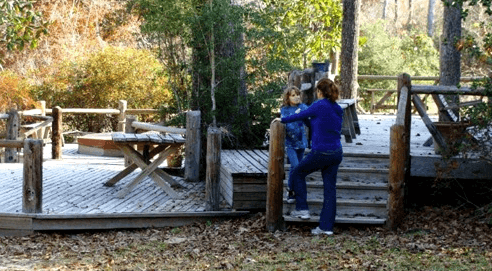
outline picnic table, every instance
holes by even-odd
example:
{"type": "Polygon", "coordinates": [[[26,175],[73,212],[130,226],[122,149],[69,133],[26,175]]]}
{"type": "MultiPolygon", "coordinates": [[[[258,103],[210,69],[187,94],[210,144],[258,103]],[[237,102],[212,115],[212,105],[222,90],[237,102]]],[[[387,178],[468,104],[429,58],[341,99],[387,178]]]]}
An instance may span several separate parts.
{"type": "Polygon", "coordinates": [[[179,198],[178,194],[174,190],[172,186],[177,187],[181,185],[168,174],[158,167],[169,155],[175,153],[176,150],[185,143],[185,139],[179,134],[163,134],[152,132],[139,134],[118,132],[112,134],[112,140],[115,144],[128,158],[132,160],[132,163],[104,184],[106,186],[113,186],[119,181],[131,173],[138,168],[142,169],[141,173],[137,176],[118,193],[118,197],[123,198],[141,181],[148,176],[170,196],[174,199],[179,198]],[[142,149],[142,154],[137,150],[142,149]],[[157,154],[157,158],[151,161],[157,154]]]}

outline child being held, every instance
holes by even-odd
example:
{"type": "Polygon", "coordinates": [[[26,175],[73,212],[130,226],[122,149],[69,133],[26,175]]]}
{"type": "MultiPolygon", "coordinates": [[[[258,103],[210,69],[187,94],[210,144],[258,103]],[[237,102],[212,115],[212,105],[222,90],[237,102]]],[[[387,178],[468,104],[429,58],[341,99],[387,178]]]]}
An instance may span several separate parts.
{"type": "MultiPolygon", "coordinates": [[[[291,170],[298,165],[304,154],[305,149],[307,146],[307,138],[303,121],[297,121],[286,124],[286,130],[285,147],[289,161],[291,166],[291,170]]],[[[299,113],[300,111],[308,108],[306,104],[301,103],[300,91],[296,86],[291,86],[286,89],[283,94],[283,103],[281,109],[281,117],[286,117],[293,114],[299,113]]],[[[291,181],[291,178],[288,178],[288,186],[287,190],[288,194],[287,199],[288,203],[295,203],[295,196],[291,181]]]]}

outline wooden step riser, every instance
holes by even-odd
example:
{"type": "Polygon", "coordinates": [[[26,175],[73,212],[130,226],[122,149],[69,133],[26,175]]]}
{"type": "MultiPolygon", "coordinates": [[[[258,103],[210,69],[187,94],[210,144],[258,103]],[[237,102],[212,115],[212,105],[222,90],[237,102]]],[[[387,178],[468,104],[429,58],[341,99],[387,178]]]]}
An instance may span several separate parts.
{"type": "MultiPolygon", "coordinates": [[[[388,192],[385,190],[371,190],[349,189],[337,189],[337,199],[352,200],[366,200],[370,201],[377,200],[375,201],[382,200],[388,200],[388,192]]],[[[321,189],[312,190],[308,189],[308,200],[315,199],[319,200],[323,200],[323,190],[321,189]]]]}
{"type": "MultiPolygon", "coordinates": [[[[337,201],[337,210],[336,215],[346,217],[360,217],[373,218],[386,219],[388,216],[388,212],[386,206],[366,206],[350,205],[340,204],[339,205],[337,201]]],[[[308,202],[309,210],[311,215],[315,216],[319,216],[322,208],[322,204],[316,203],[308,202]]],[[[284,216],[290,214],[291,211],[295,210],[295,204],[289,204],[284,201],[283,208],[283,212],[284,216]]]]}
{"type": "MultiPolygon", "coordinates": [[[[385,218],[363,217],[351,217],[337,216],[335,219],[335,223],[338,224],[366,224],[379,225],[383,225],[387,222],[385,218]]],[[[289,216],[284,216],[284,220],[290,222],[300,222],[304,223],[308,222],[313,223],[318,223],[319,221],[319,216],[313,216],[308,220],[302,220],[302,219],[289,216]]]]}
{"type": "MultiPolygon", "coordinates": [[[[337,174],[337,183],[342,182],[357,182],[363,184],[376,184],[381,183],[388,184],[388,173],[359,173],[339,171],[337,174]]],[[[314,182],[318,182],[316,181],[322,182],[321,172],[317,171],[310,174],[306,177],[306,183],[314,182]]],[[[284,177],[287,179],[289,175],[289,173],[287,170],[284,177]]]]}
{"type": "MultiPolygon", "coordinates": [[[[345,167],[352,168],[372,168],[385,169],[389,168],[389,158],[364,157],[349,157],[345,156],[345,158],[344,156],[340,165],[341,168],[345,167]]],[[[284,158],[287,164],[286,166],[290,166],[287,158],[284,158]]]]}

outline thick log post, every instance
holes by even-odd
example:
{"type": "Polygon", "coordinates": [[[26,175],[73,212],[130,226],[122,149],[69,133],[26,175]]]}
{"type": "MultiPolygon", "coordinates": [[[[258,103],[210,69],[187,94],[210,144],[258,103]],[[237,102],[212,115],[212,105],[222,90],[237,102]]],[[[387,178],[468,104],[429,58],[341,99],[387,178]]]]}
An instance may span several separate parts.
{"type": "Polygon", "coordinates": [[[124,132],[125,130],[126,123],[125,120],[126,118],[127,102],[126,100],[119,100],[118,103],[118,108],[120,112],[120,113],[118,116],[118,131],[124,132]]]}
{"type": "Polygon", "coordinates": [[[201,150],[201,135],[200,131],[201,119],[201,111],[187,111],[186,131],[185,154],[185,168],[184,177],[186,181],[195,182],[199,181],[200,152],[201,150]]]}
{"type": "MultiPolygon", "coordinates": [[[[7,132],[6,139],[9,140],[16,140],[19,136],[20,120],[19,115],[16,109],[11,109],[8,113],[7,128],[7,132]]],[[[5,163],[16,163],[19,161],[18,152],[16,148],[6,148],[5,151],[5,163]]]]}
{"type": "MultiPolygon", "coordinates": [[[[137,116],[133,115],[126,115],[125,129],[124,132],[127,133],[135,133],[136,130],[135,129],[132,125],[133,122],[137,121],[137,116]]],[[[125,167],[126,167],[130,166],[133,162],[125,153],[124,156],[124,163],[125,167]]]]}
{"type": "Polygon", "coordinates": [[[218,211],[220,208],[220,178],[221,156],[221,130],[215,127],[209,127],[207,131],[207,143],[206,166],[206,211],[218,211]]]}
{"type": "Polygon", "coordinates": [[[62,109],[58,106],[57,106],[53,108],[52,113],[53,120],[52,127],[52,159],[62,159],[62,146],[63,142],[62,135],[63,131],[62,126],[62,109]]]}
{"type": "Polygon", "coordinates": [[[43,151],[43,140],[38,140],[26,139],[24,142],[24,160],[23,183],[23,200],[22,209],[24,213],[42,213],[42,173],[43,151]]]}
{"type": "Polygon", "coordinates": [[[269,232],[274,232],[277,230],[285,230],[285,223],[283,217],[283,185],[284,173],[285,125],[277,120],[275,120],[271,123],[270,130],[269,162],[268,165],[267,187],[266,216],[266,227],[269,232]]]}
{"type": "Polygon", "coordinates": [[[410,82],[409,80],[405,81],[400,86],[400,79],[399,82],[399,99],[397,116],[395,123],[390,130],[390,154],[389,177],[388,221],[387,226],[391,229],[395,229],[401,222],[404,217],[404,196],[405,182],[410,170],[410,138],[409,133],[411,128],[407,127],[407,115],[412,112],[407,108],[410,103],[410,93],[406,82],[410,82]]]}

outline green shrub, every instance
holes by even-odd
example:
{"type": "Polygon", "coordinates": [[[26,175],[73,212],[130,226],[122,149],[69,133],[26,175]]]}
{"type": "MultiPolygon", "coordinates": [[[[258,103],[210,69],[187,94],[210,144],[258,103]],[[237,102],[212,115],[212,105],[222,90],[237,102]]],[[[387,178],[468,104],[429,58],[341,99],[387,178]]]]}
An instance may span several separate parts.
{"type": "MultiPolygon", "coordinates": [[[[424,34],[415,33],[401,37],[390,36],[386,30],[386,26],[384,21],[379,21],[374,24],[368,24],[361,26],[360,49],[358,63],[358,73],[362,75],[384,75],[397,76],[403,73],[407,73],[413,76],[437,76],[439,69],[439,56],[438,51],[431,38],[424,34]]],[[[358,94],[362,99],[362,106],[366,109],[370,109],[370,93],[365,90],[370,89],[396,89],[396,80],[365,80],[360,82],[361,89],[358,94]]],[[[376,97],[378,100],[386,93],[382,92],[376,92],[376,97]]]]}
{"type": "MultiPolygon", "coordinates": [[[[45,79],[43,83],[35,88],[36,99],[46,100],[48,107],[59,106],[63,108],[118,108],[118,100],[127,100],[129,108],[157,108],[168,103],[171,97],[170,93],[166,88],[166,78],[161,74],[162,67],[157,60],[149,51],[128,48],[108,47],[103,50],[92,54],[86,58],[69,61],[60,64],[52,75],[45,79]]],[[[117,122],[115,117],[110,118],[98,115],[83,115],[81,116],[68,116],[63,120],[73,129],[92,132],[98,132],[116,129],[117,122]]]]}

